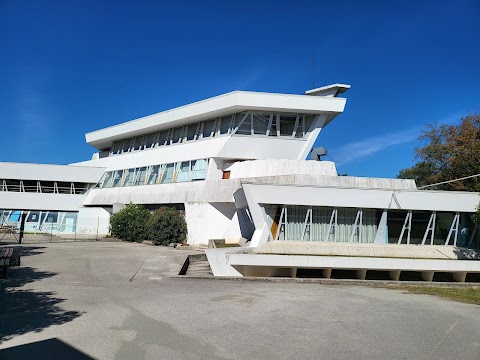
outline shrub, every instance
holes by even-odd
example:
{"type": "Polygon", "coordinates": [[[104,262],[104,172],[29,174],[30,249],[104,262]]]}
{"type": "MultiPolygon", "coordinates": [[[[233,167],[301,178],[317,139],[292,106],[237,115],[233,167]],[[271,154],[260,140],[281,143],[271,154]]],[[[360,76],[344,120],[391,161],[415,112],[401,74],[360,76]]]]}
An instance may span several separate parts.
{"type": "Polygon", "coordinates": [[[140,242],[146,239],[148,235],[146,231],[146,225],[149,219],[150,215],[149,211],[141,205],[127,204],[125,208],[111,215],[110,222],[112,235],[123,240],[140,242]]]}
{"type": "Polygon", "coordinates": [[[480,225],[480,204],[478,205],[477,206],[476,211],[472,216],[472,220],[473,220],[475,224],[480,225]]]}
{"type": "Polygon", "coordinates": [[[172,208],[162,207],[152,213],[147,224],[148,239],[152,241],[156,245],[167,245],[171,243],[182,243],[186,241],[186,223],[183,214],[179,211],[172,208]]]}

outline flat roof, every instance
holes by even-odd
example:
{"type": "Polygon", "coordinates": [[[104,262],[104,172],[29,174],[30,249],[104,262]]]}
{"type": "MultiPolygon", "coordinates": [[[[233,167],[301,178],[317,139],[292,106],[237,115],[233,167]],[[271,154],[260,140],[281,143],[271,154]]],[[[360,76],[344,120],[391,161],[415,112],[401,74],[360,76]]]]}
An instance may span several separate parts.
{"type": "Polygon", "coordinates": [[[235,91],[165,111],[98,130],[86,134],[86,142],[100,150],[107,149],[112,145],[113,141],[183,125],[248,110],[309,113],[315,114],[320,113],[328,113],[337,114],[343,112],[346,102],[345,98],[268,93],[260,92],[235,91]]]}

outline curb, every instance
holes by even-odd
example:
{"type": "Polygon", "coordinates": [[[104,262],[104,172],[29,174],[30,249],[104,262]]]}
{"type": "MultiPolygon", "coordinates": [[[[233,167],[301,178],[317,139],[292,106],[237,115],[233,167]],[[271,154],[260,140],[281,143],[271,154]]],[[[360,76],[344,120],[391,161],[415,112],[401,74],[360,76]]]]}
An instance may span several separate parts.
{"type": "Polygon", "coordinates": [[[428,287],[457,288],[472,288],[476,289],[480,287],[478,283],[465,283],[443,282],[406,281],[363,280],[347,279],[327,279],[305,278],[251,277],[228,277],[198,276],[176,275],[171,277],[176,279],[215,280],[248,281],[283,283],[319,284],[322,285],[347,285],[352,286],[385,287],[390,287],[394,288],[399,287],[419,287],[417,286],[428,287]]]}

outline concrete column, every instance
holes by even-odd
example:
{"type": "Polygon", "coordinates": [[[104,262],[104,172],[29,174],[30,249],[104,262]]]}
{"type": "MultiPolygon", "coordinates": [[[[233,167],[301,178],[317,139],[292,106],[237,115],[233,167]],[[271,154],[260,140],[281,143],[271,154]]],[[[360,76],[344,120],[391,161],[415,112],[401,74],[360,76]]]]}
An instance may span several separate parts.
{"type": "Polygon", "coordinates": [[[424,281],[431,282],[433,280],[434,272],[432,271],[423,271],[422,274],[422,278],[424,281]]]}
{"type": "Polygon", "coordinates": [[[330,279],[331,277],[332,269],[323,269],[323,277],[327,279],[330,279]]]}
{"type": "Polygon", "coordinates": [[[292,278],[296,278],[297,276],[297,268],[291,268],[291,272],[290,273],[292,278]]]}
{"type": "Polygon", "coordinates": [[[399,281],[400,276],[401,272],[402,271],[389,271],[389,275],[391,280],[395,281],[399,281]]]}
{"type": "Polygon", "coordinates": [[[458,282],[465,282],[466,278],[467,272],[455,272],[453,273],[452,274],[454,279],[458,282]]]}
{"type": "Polygon", "coordinates": [[[356,277],[360,280],[365,280],[366,276],[367,270],[356,270],[356,277]]]}

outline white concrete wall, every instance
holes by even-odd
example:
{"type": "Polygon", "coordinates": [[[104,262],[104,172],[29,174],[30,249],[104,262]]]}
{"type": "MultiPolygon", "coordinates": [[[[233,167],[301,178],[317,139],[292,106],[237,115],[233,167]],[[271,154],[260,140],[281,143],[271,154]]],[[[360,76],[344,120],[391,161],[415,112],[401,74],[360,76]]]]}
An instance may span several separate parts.
{"type": "Polygon", "coordinates": [[[249,135],[232,135],[215,157],[227,159],[244,159],[248,160],[255,159],[297,159],[303,148],[307,140],[282,137],[273,137],[249,135]]]}
{"type": "MultiPolygon", "coordinates": [[[[193,245],[208,244],[208,239],[224,239],[225,235],[231,224],[232,218],[235,223],[234,219],[236,211],[234,204],[210,203],[185,203],[185,211],[188,233],[188,243],[193,245]]],[[[230,228],[230,235],[232,232],[230,228]]]]}
{"type": "Polygon", "coordinates": [[[267,159],[265,160],[258,160],[238,162],[235,163],[225,170],[231,170],[231,178],[244,178],[257,177],[276,176],[291,175],[328,176],[337,176],[336,168],[334,163],[329,161],[311,161],[297,160],[275,159],[267,159]]]}
{"type": "Polygon", "coordinates": [[[28,193],[11,192],[0,192],[0,209],[21,210],[39,210],[62,211],[78,211],[82,206],[87,197],[86,193],[82,195],[60,194],[28,193]]]}
{"type": "Polygon", "coordinates": [[[240,182],[237,178],[232,180],[223,180],[201,181],[168,184],[133,186],[116,188],[94,189],[90,190],[87,198],[84,203],[86,206],[122,204],[134,203],[135,204],[161,204],[193,202],[225,202],[234,203],[233,194],[240,186],[240,182]]]}
{"type": "Polygon", "coordinates": [[[91,167],[63,165],[38,164],[24,163],[18,163],[0,162],[0,179],[36,180],[45,181],[74,182],[93,183],[97,183],[103,175],[105,169],[97,167],[91,167]]]}
{"type": "Polygon", "coordinates": [[[277,204],[344,207],[386,209],[397,209],[464,212],[474,212],[479,202],[480,198],[478,193],[446,191],[411,190],[394,191],[382,189],[364,189],[312,187],[304,186],[300,187],[276,185],[243,184],[243,188],[250,207],[256,204],[277,204]]]}
{"type": "Polygon", "coordinates": [[[79,237],[84,236],[97,236],[101,237],[109,234],[110,215],[107,211],[102,208],[81,208],[79,211],[77,221],[77,233],[79,237]]]}

